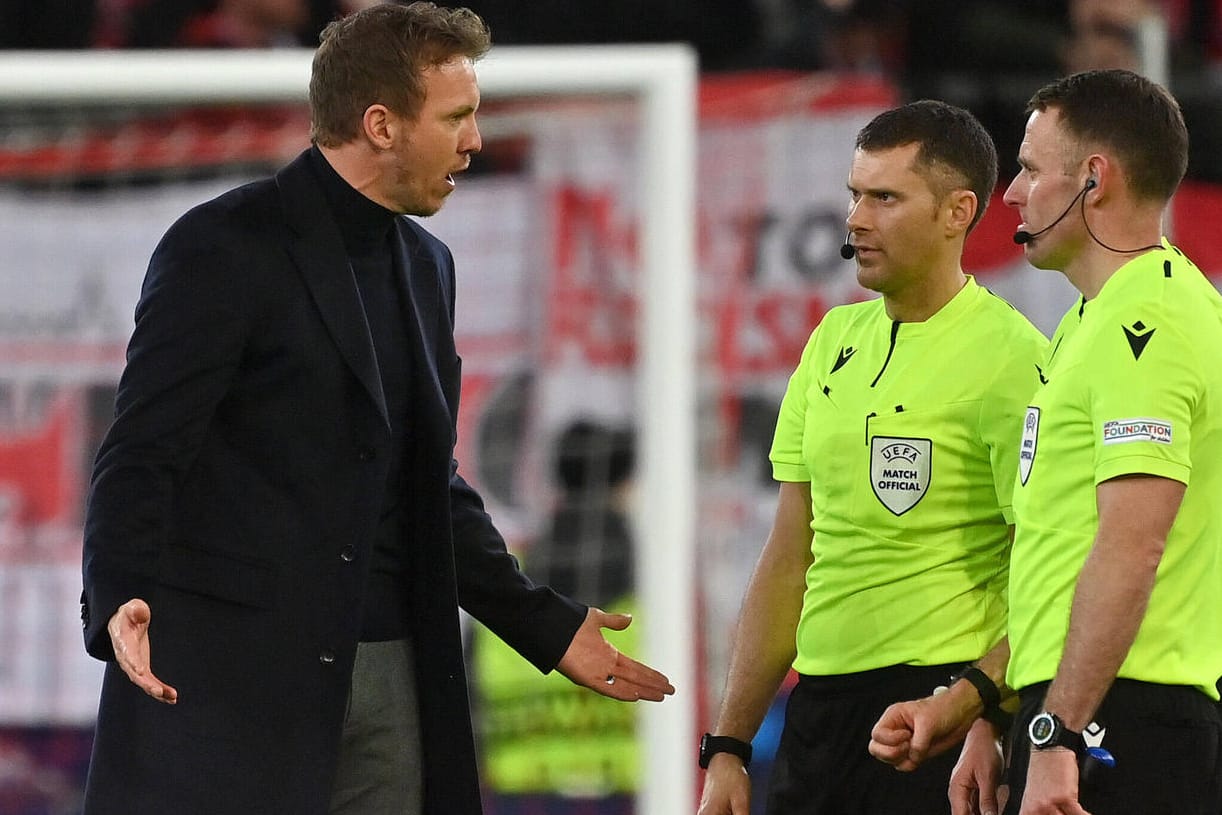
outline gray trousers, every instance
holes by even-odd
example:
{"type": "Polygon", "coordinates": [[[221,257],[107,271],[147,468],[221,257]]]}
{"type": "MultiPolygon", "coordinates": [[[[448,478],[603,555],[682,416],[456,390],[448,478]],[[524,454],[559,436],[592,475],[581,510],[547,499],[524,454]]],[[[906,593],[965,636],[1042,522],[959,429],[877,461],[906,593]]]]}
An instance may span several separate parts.
{"type": "Polygon", "coordinates": [[[422,815],[422,752],[414,664],[410,640],[358,643],[352,677],[352,683],[340,749],[336,778],[329,810],[330,815],[422,815]]]}

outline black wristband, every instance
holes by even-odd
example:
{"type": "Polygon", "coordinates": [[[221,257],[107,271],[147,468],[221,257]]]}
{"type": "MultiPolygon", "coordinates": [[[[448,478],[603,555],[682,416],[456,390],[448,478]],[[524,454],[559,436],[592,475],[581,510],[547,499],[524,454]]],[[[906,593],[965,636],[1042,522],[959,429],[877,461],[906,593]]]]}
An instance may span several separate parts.
{"type": "Polygon", "coordinates": [[[715,736],[706,732],[701,738],[699,752],[699,766],[703,769],[707,769],[710,761],[715,754],[725,752],[739,757],[745,768],[749,766],[752,755],[752,745],[737,738],[726,736],[715,736]]]}
{"type": "Polygon", "coordinates": [[[984,710],[983,717],[988,718],[991,713],[999,708],[1001,700],[1000,690],[982,670],[973,665],[968,665],[949,679],[949,685],[953,686],[959,679],[966,679],[975,687],[982,701],[984,710]]]}

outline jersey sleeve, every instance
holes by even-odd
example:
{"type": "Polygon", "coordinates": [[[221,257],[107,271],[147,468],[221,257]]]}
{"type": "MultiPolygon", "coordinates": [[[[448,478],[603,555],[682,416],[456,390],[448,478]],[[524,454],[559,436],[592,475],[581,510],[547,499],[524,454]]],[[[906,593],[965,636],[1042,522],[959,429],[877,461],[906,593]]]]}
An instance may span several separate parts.
{"type": "Polygon", "coordinates": [[[774,479],[781,482],[807,482],[812,479],[803,457],[803,438],[806,419],[807,403],[814,367],[812,363],[820,331],[817,326],[809,338],[797,367],[791,376],[780,407],[770,456],[774,479]]]}
{"type": "Polygon", "coordinates": [[[1164,314],[1125,325],[1119,323],[1101,338],[1096,365],[1089,371],[1090,417],[1093,435],[1095,484],[1123,475],[1148,474],[1188,483],[1191,466],[1191,421],[1194,407],[1203,390],[1198,351],[1164,314]]]}
{"type": "Polygon", "coordinates": [[[1007,524],[1013,524],[1012,499],[1020,449],[1023,417],[1033,395],[1040,384],[1038,364],[1042,359],[1048,341],[1033,326],[1024,326],[1024,330],[1009,340],[1010,355],[1005,364],[1000,367],[995,378],[983,398],[981,414],[981,436],[987,447],[998,506],[1007,524]]]}

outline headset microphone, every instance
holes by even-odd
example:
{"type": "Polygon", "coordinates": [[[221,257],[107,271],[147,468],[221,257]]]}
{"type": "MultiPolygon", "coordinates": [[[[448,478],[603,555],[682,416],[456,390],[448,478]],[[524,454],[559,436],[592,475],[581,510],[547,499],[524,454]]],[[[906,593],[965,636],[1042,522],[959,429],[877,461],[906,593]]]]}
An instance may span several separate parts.
{"type": "Polygon", "coordinates": [[[1097,185],[1095,178],[1089,178],[1082,189],[1071,201],[1064,211],[1049,225],[1035,232],[1020,230],[1014,234],[1013,239],[1015,244],[1023,245],[1029,243],[1039,236],[1050,230],[1060,223],[1070,212],[1074,206],[1087,192],[1097,185]]]}
{"type": "Polygon", "coordinates": [[[844,243],[839,250],[841,257],[845,260],[850,260],[854,258],[856,254],[856,248],[851,242],[851,232],[846,234],[846,238],[844,243]]]}

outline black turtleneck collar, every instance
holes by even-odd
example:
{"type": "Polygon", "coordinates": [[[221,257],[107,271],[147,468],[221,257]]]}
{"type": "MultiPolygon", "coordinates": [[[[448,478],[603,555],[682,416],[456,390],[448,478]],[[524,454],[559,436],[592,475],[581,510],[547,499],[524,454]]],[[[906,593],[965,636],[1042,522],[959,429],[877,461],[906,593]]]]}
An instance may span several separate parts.
{"type": "Polygon", "coordinates": [[[324,196],[340,230],[347,254],[351,257],[373,254],[385,250],[387,235],[397,214],[370,199],[354,188],[337,173],[315,144],[309,151],[310,162],[320,182],[324,196]]]}

